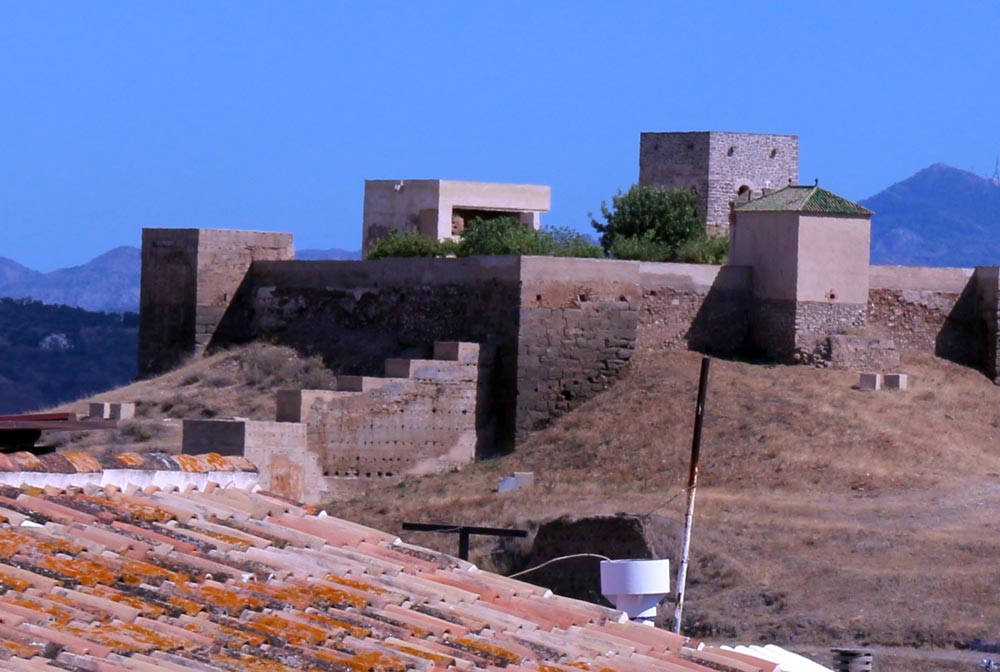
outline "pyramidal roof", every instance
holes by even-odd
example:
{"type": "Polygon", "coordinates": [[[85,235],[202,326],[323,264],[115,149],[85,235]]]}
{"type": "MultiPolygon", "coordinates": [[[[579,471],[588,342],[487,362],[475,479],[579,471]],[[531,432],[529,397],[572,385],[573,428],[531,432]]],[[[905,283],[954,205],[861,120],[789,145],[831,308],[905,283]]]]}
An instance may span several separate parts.
{"type": "Polygon", "coordinates": [[[822,188],[817,185],[791,185],[736,207],[735,210],[741,212],[795,212],[821,214],[871,216],[873,211],[822,188]]]}

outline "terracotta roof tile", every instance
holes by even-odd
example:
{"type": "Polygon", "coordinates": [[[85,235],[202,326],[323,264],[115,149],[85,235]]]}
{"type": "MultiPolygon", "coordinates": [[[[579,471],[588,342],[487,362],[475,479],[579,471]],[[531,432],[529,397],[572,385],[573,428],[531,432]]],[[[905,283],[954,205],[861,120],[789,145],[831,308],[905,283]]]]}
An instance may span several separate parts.
{"type": "MultiPolygon", "coordinates": [[[[124,492],[89,487],[83,492],[0,488],[0,515],[15,525],[31,520],[35,527],[0,527],[0,656],[31,670],[34,663],[95,670],[338,670],[349,672],[457,671],[580,672],[571,662],[595,671],[703,670],[680,636],[623,622],[618,611],[554,596],[544,589],[484,572],[459,559],[398,541],[396,537],[300,509],[282,500],[219,487],[209,492],[124,492]],[[38,657],[47,642],[64,648],[55,661],[38,657]]],[[[701,658],[719,657],[734,669],[774,669],[724,652],[710,651],[701,658]]],[[[148,465],[165,460],[126,455],[113,464],[148,465]]],[[[203,468],[210,460],[181,460],[186,469],[203,468]]],[[[65,458],[77,470],[87,460],[65,458]]]]}

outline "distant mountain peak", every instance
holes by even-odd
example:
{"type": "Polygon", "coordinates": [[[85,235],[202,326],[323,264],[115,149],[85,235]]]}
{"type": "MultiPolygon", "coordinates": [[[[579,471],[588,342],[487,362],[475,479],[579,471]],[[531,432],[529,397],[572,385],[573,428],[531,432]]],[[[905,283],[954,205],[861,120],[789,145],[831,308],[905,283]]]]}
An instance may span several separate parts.
{"type": "Polygon", "coordinates": [[[872,221],[872,262],[878,264],[892,264],[946,266],[1000,265],[1000,186],[991,179],[942,163],[935,163],[860,203],[875,212],[872,221]]]}

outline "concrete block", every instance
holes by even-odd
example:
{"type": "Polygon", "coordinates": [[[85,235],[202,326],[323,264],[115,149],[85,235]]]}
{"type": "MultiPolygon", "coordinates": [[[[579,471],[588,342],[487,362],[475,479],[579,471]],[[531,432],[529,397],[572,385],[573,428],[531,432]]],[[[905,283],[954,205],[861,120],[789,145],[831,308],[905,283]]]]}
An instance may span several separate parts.
{"type": "Polygon", "coordinates": [[[514,472],[513,476],[499,477],[497,485],[497,492],[500,493],[528,489],[534,486],[534,472],[514,472]]]}
{"type": "Polygon", "coordinates": [[[908,378],[907,374],[897,373],[893,373],[884,375],[884,385],[886,389],[906,390],[908,386],[908,378]]]}
{"type": "Polygon", "coordinates": [[[518,485],[518,489],[528,489],[534,487],[534,472],[514,472],[514,477],[518,485]]]}
{"type": "Polygon", "coordinates": [[[880,389],[882,384],[882,375],[877,373],[860,373],[859,388],[862,390],[867,390],[876,391],[880,389]]]}
{"type": "Polygon", "coordinates": [[[109,418],[113,420],[125,420],[135,418],[135,402],[122,402],[120,403],[111,403],[109,410],[109,418]]]}
{"type": "Polygon", "coordinates": [[[110,408],[111,404],[100,402],[93,402],[89,404],[88,418],[93,419],[110,419],[110,408]]]}
{"type": "Polygon", "coordinates": [[[497,489],[498,493],[508,492],[517,490],[518,486],[516,478],[512,476],[507,476],[498,478],[497,489]]]}

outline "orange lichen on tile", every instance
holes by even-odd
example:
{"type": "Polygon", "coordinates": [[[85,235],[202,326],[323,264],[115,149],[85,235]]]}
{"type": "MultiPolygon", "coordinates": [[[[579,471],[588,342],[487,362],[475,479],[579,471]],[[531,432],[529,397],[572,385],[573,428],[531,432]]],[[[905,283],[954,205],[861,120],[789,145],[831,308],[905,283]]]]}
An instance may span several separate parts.
{"type": "Polygon", "coordinates": [[[347,665],[353,672],[403,672],[409,668],[409,665],[404,661],[376,651],[359,651],[348,653],[353,653],[343,664],[347,665]]]}
{"type": "Polygon", "coordinates": [[[264,602],[245,591],[220,585],[186,583],[178,586],[179,591],[185,595],[209,607],[215,607],[223,609],[230,613],[239,613],[245,609],[258,610],[264,608],[264,602]]]}
{"type": "Polygon", "coordinates": [[[325,581],[334,583],[349,587],[354,588],[363,592],[368,592],[380,595],[390,592],[386,589],[373,583],[330,574],[328,574],[323,577],[325,581]]]}
{"type": "Polygon", "coordinates": [[[178,584],[186,583],[191,580],[188,575],[173,571],[141,560],[125,559],[122,563],[120,570],[120,578],[126,585],[138,585],[145,583],[161,582],[165,580],[178,584]]]}
{"type": "Polygon", "coordinates": [[[363,639],[371,635],[371,630],[367,628],[334,618],[324,613],[308,611],[304,611],[301,615],[311,620],[321,624],[329,628],[338,628],[346,631],[351,635],[359,639],[363,639]]]}
{"type": "Polygon", "coordinates": [[[274,614],[257,614],[249,621],[244,622],[249,626],[258,629],[274,637],[281,639],[293,645],[309,644],[315,646],[320,645],[328,639],[329,633],[320,628],[303,623],[286,619],[274,614]]]}
{"type": "Polygon", "coordinates": [[[31,586],[31,583],[26,580],[0,573],[0,584],[7,590],[17,593],[22,592],[31,586]]]}
{"type": "Polygon", "coordinates": [[[16,656],[20,658],[29,659],[41,654],[44,650],[44,646],[40,644],[28,644],[4,638],[0,638],[0,651],[8,652],[8,656],[16,656]]]}
{"type": "Polygon", "coordinates": [[[449,644],[459,649],[485,658],[501,666],[520,663],[522,659],[520,655],[496,645],[490,643],[483,640],[474,639],[469,637],[460,637],[449,640],[449,644]]]}
{"type": "Polygon", "coordinates": [[[61,626],[69,622],[73,619],[73,614],[69,611],[56,604],[50,602],[44,603],[34,601],[25,597],[7,594],[3,599],[7,602],[34,611],[44,613],[47,617],[51,618],[54,624],[61,626]]]}
{"type": "Polygon", "coordinates": [[[178,528],[181,533],[195,532],[199,535],[213,539],[236,547],[240,550],[244,550],[253,545],[246,539],[203,528],[193,528],[189,530],[185,528],[178,528]]]}
{"type": "Polygon", "coordinates": [[[9,559],[17,554],[25,554],[36,553],[42,556],[58,553],[64,553],[70,555],[75,555],[83,551],[83,547],[72,543],[67,540],[53,537],[39,538],[32,534],[24,534],[0,528],[0,557],[9,559]]]}
{"type": "Polygon", "coordinates": [[[117,573],[110,568],[108,564],[79,557],[71,558],[59,555],[43,557],[38,562],[38,566],[49,570],[66,577],[81,585],[90,586],[98,584],[113,585],[117,578],[117,573]]]}
{"type": "Polygon", "coordinates": [[[306,585],[287,584],[283,585],[275,585],[254,582],[246,584],[245,591],[303,610],[309,607],[342,606],[351,606],[362,610],[369,603],[364,598],[343,590],[317,582],[306,585]]]}
{"type": "Polygon", "coordinates": [[[164,608],[143,599],[126,594],[111,587],[100,585],[96,585],[88,591],[97,596],[137,609],[144,616],[154,619],[154,620],[159,618],[167,612],[164,608]]]}
{"type": "Polygon", "coordinates": [[[94,497],[87,498],[97,505],[119,510],[138,520],[151,523],[156,522],[165,523],[177,517],[171,512],[153,505],[128,500],[122,497],[117,497],[112,500],[94,497]]]}
{"type": "Polygon", "coordinates": [[[130,467],[143,467],[146,461],[141,454],[130,452],[126,452],[124,453],[116,453],[113,458],[123,466],[130,467]]]}
{"type": "Polygon", "coordinates": [[[170,595],[165,601],[169,604],[179,609],[190,616],[201,612],[205,607],[199,602],[176,595],[170,595]]]}
{"type": "Polygon", "coordinates": [[[104,471],[99,460],[91,454],[83,451],[69,451],[71,452],[62,453],[62,457],[69,461],[78,473],[92,473],[104,471]]]}

